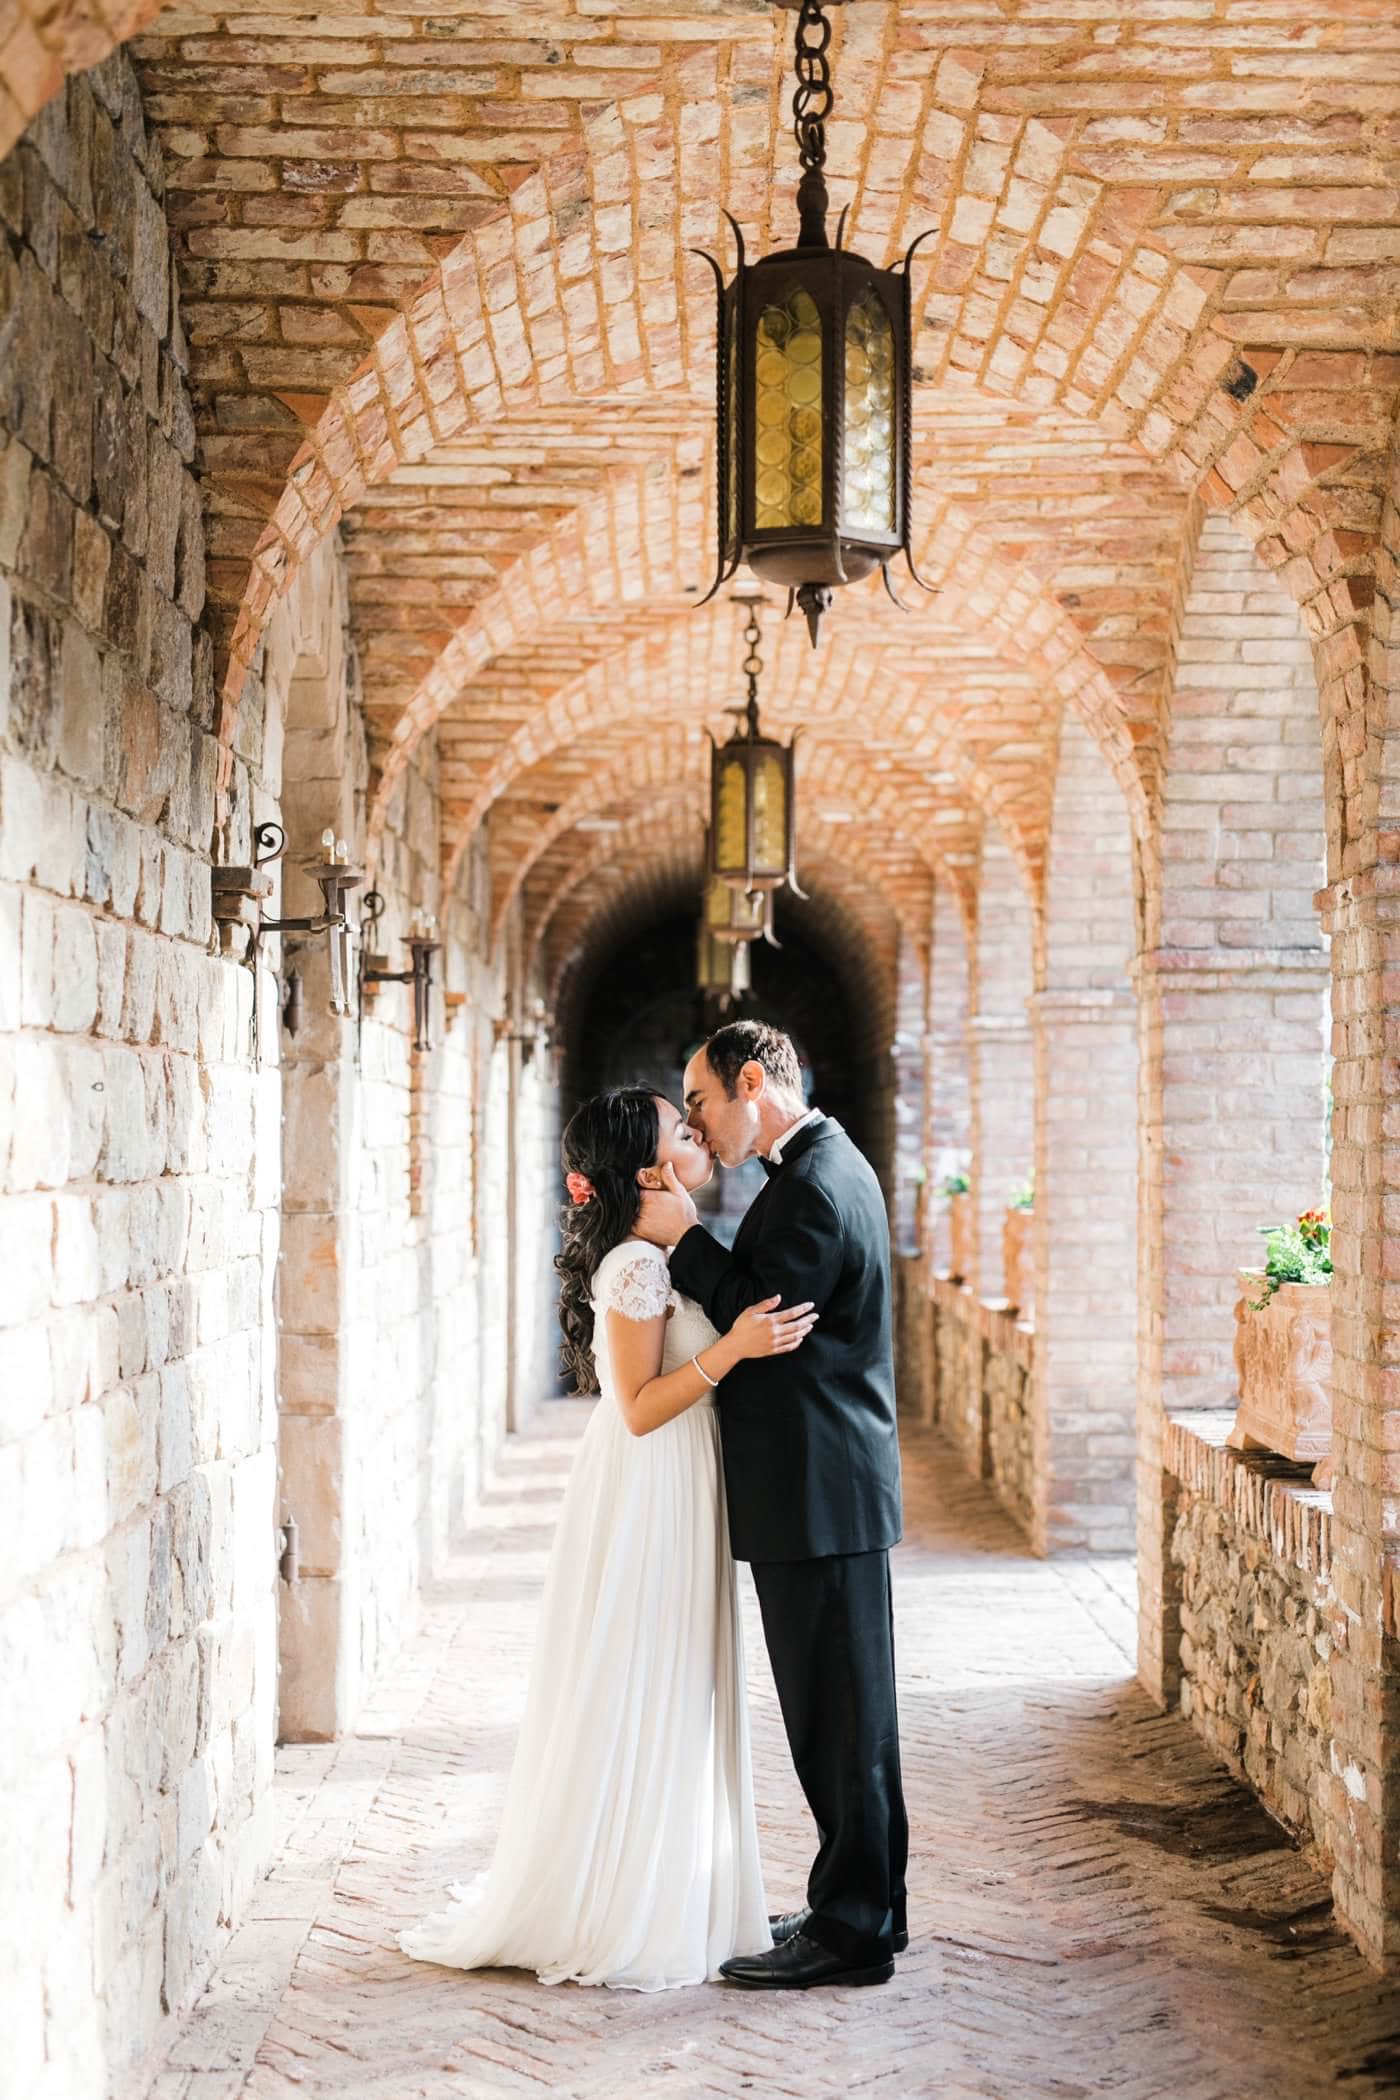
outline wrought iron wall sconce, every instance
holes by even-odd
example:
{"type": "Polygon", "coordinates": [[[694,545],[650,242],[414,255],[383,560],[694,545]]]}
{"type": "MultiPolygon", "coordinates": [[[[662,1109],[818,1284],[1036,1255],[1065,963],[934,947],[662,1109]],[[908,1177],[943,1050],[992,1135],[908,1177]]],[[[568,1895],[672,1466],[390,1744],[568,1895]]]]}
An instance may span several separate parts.
{"type": "Polygon", "coordinates": [[[537,1051],[552,1048],[552,1022],[544,1001],[538,998],[533,1002],[529,1017],[518,1023],[510,1016],[498,1016],[492,1028],[496,1044],[516,1045],[520,1046],[522,1066],[528,1066],[537,1051]]]}
{"type": "MultiPolygon", "coordinates": [[[[433,958],[443,946],[438,938],[436,917],[420,910],[414,917],[407,938],[411,961],[407,969],[395,972],[387,968],[387,956],[362,946],[359,978],[361,1019],[378,986],[385,983],[411,984],[413,990],[414,1012],[414,1049],[421,1053],[431,1051],[430,1025],[433,958]]],[[[369,891],[363,901],[361,920],[362,941],[367,943],[385,912],[385,900],[379,891],[369,891]]]]}
{"type": "MultiPolygon", "coordinates": [[[[264,903],[274,888],[271,870],[286,852],[286,833],[281,825],[266,820],[254,829],[255,858],[248,864],[219,864],[212,869],[212,914],[226,941],[234,928],[242,926],[249,936],[241,960],[256,974],[261,942],[270,934],[325,937],[330,981],[329,1011],[343,1017],[352,1013],[348,898],[364,879],[364,870],[350,865],[347,845],[329,829],[321,835],[323,859],[307,870],[322,892],[323,908],[319,914],[276,919],[265,916],[264,903]]],[[[303,1014],[300,973],[289,967],[281,976],[283,1018],[294,1033],[303,1014]]],[[[305,940],[288,944],[292,948],[308,945],[305,940]]],[[[254,1002],[254,1031],[256,1040],[257,1010],[254,1002]]]]}

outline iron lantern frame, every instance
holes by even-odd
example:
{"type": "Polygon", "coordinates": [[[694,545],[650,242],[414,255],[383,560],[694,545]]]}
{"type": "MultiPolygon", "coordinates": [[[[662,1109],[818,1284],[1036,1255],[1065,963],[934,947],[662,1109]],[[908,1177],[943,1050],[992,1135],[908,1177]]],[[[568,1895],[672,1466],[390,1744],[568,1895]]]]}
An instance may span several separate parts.
{"type": "Polygon", "coordinates": [[[703,249],[690,250],[708,263],[716,280],[717,564],[704,604],[745,564],[756,576],[787,588],[789,614],[795,603],[806,619],[813,647],[835,589],[880,570],[888,596],[904,611],[889,574],[891,560],[902,554],[911,577],[926,592],[932,588],[919,576],[912,549],[912,310],[909,269],[917,249],[937,228],[918,235],[895,266],[883,269],[843,245],[847,209],[840,212],[834,246],[826,233],[825,120],[834,100],[825,56],[832,32],[822,8],[835,0],[801,0],[795,37],[794,123],[803,169],[797,195],[800,225],[797,245],[749,262],[739,223],[725,210],[736,244],[735,276],[727,285],[719,260],[703,249]],[[798,290],[811,299],[821,332],[821,522],[758,527],[757,366],[761,318],[798,290]],[[867,295],[878,301],[892,332],[891,472],[892,522],[889,532],[846,524],[846,344],[848,315],[867,295]]]}

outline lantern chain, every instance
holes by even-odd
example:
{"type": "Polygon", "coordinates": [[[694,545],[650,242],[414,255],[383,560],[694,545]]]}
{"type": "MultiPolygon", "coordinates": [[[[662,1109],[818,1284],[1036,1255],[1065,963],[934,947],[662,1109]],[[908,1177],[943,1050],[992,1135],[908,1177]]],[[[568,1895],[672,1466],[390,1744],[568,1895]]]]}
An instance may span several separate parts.
{"type": "Polygon", "coordinates": [[[746,654],[741,667],[746,675],[748,690],[747,710],[752,720],[756,720],[758,697],[758,681],[762,666],[762,660],[758,652],[758,645],[761,635],[756,606],[751,606],[748,621],[744,631],[746,654]]]}
{"type": "Polygon", "coordinates": [[[794,66],[798,84],[792,102],[795,135],[803,172],[823,169],[825,160],[825,122],[833,107],[833,92],[827,55],[832,35],[831,25],[822,11],[821,0],[802,0],[796,25],[794,66]]]}

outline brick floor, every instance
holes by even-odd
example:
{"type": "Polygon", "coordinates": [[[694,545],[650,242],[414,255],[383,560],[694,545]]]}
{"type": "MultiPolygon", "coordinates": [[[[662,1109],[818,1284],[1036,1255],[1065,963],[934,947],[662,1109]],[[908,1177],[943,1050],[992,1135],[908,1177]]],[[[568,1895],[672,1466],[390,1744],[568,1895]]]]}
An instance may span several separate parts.
{"type": "MultiPolygon", "coordinates": [[[[1006,1520],[927,1432],[907,1435],[909,1537],[896,1562],[904,1737],[914,1837],[910,1950],[886,1990],[767,1998],[708,1988],[656,1997],[540,1986],[519,1973],[462,1976],[409,1963],[392,1945],[396,1929],[486,1854],[511,1746],[543,1556],[583,1410],[561,1403],[510,1449],[471,1537],[352,1740],[281,1753],[282,1848],[247,1923],[147,2093],[147,2100],[271,2100],[289,2095],[418,2100],[549,2092],[562,2096],[938,2095],[940,2100],[1130,2100],[1309,2100],[1316,2094],[1376,2095],[1400,2091],[1400,1991],[1382,1988],[1331,1923],[1326,1885],[1175,1717],[1161,1717],[1133,1684],[1129,1563],[1031,1560],[1006,1520]]],[[[785,1754],[771,1685],[751,1620],[757,1786],[771,1899],[797,1900],[811,1840],[785,1754]]]]}

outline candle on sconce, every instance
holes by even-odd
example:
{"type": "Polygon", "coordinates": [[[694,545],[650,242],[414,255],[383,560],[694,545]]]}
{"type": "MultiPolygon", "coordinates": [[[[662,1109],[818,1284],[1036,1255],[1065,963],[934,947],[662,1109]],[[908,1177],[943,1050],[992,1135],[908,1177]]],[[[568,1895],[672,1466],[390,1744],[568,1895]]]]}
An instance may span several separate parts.
{"type": "Polygon", "coordinates": [[[336,863],[336,835],[333,828],[328,827],[321,833],[320,844],[327,863],[332,865],[336,863]]]}
{"type": "Polygon", "coordinates": [[[348,865],[348,844],[343,838],[336,838],[335,843],[335,860],[338,865],[348,865]]]}

